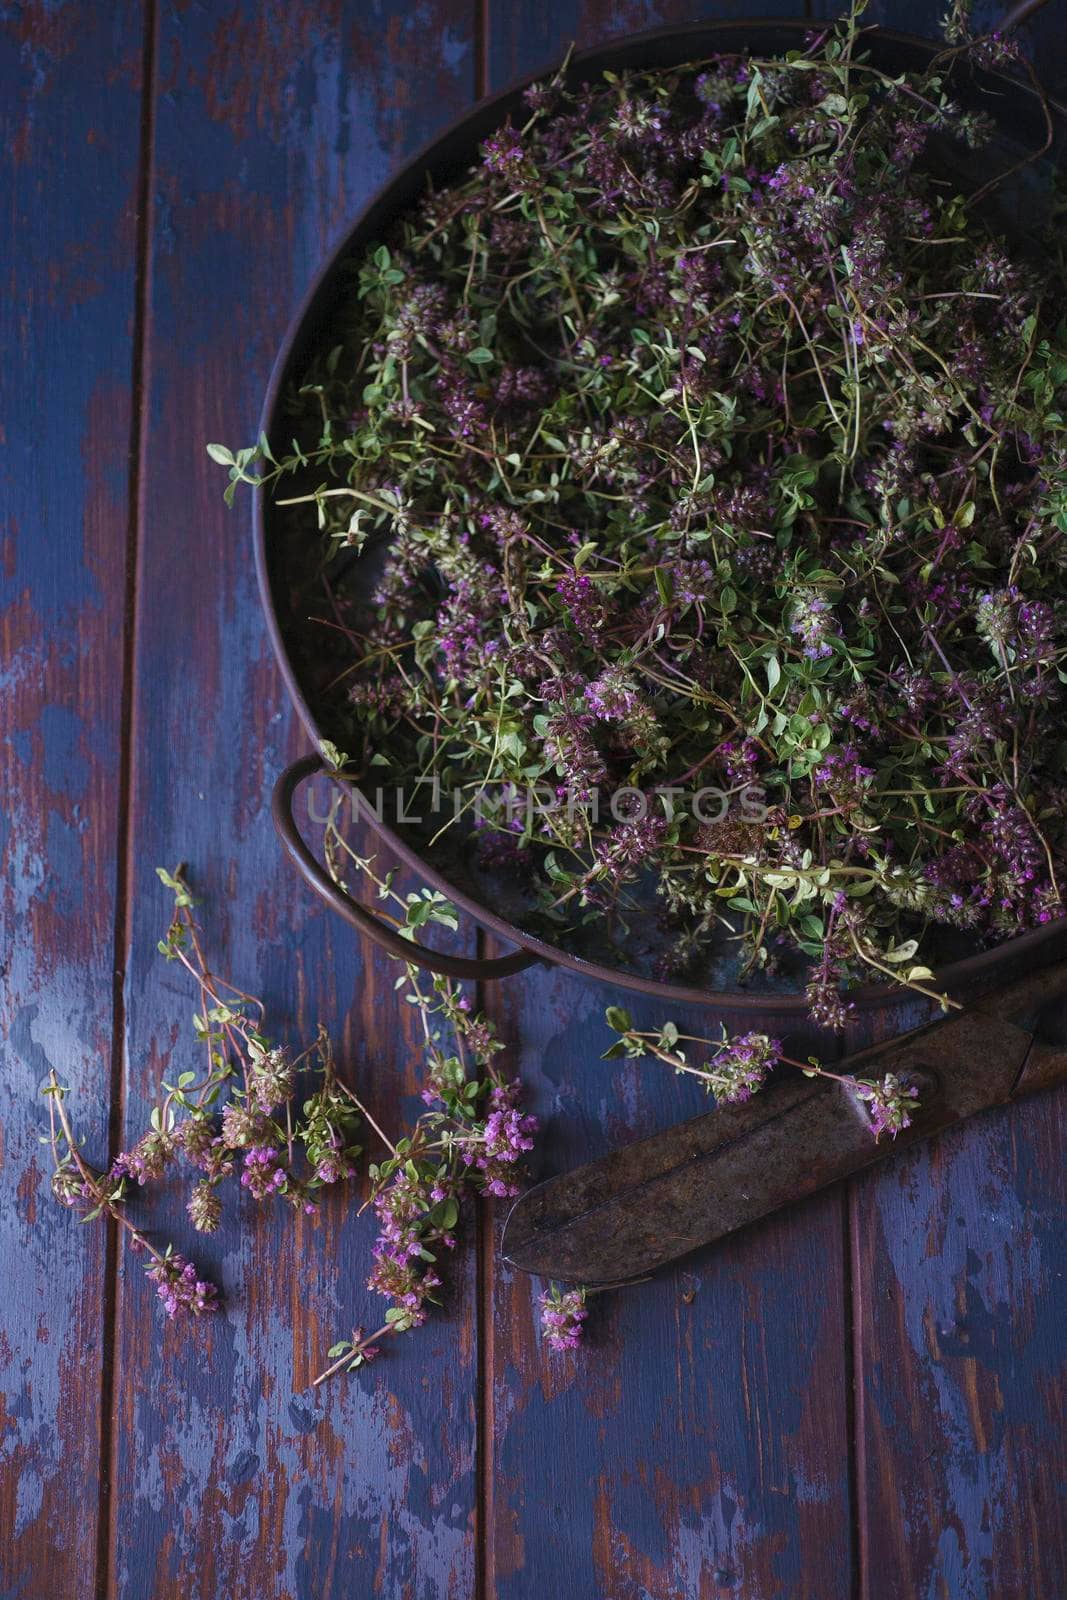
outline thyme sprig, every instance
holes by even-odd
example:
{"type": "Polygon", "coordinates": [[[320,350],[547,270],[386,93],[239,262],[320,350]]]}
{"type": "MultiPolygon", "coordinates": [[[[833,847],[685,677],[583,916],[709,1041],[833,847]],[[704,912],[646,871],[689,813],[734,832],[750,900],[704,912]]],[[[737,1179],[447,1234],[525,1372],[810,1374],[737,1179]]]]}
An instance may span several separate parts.
{"type": "Polygon", "coordinates": [[[732,1036],[722,1027],[719,1038],[681,1033],[675,1023],[667,1021],[657,1030],[635,1030],[629,1012],[614,1006],[607,1009],[606,1022],[620,1037],[604,1052],[603,1059],[652,1056],[671,1067],[676,1074],[696,1078],[719,1105],[746,1102],[763,1087],[776,1067],[785,1066],[799,1071],[807,1078],[819,1078],[837,1083],[865,1105],[875,1143],[888,1133],[894,1140],[899,1132],[911,1125],[913,1115],[919,1108],[918,1086],[890,1072],[877,1079],[835,1072],[810,1055],[805,1061],[787,1055],[780,1040],[758,1030],[732,1036]],[[701,1065],[694,1064],[685,1046],[699,1046],[707,1057],[701,1065]]]}
{"type": "MultiPolygon", "coordinates": [[[[361,1328],[329,1350],[329,1364],[312,1386],[342,1370],[353,1371],[375,1357],[384,1338],[422,1325],[442,1285],[440,1258],[457,1245],[462,1210],[474,1196],[515,1196],[538,1122],[522,1109],[519,1085],[498,1064],[503,1044],[460,986],[443,979],[426,989],[415,968],[405,965],[397,984],[420,1018],[425,1050],[425,1110],[403,1135],[389,1136],[345,1079],[325,1029],[319,1026],[310,1045],[294,1053],[264,1033],[265,1003],[215,973],[206,956],[185,869],[157,873],[173,896],[173,915],[158,950],[187,970],[200,997],[192,1032],[205,1054],[201,1065],[163,1081],[145,1133],[103,1171],[89,1165],[74,1131],[65,1101],[69,1091],[52,1071],[47,1082],[54,1195],[88,1221],[111,1219],[122,1229],[133,1249],[150,1257],[146,1270],[169,1318],[200,1315],[218,1308],[218,1291],[171,1243],[160,1247],[125,1214],[127,1202],[180,1173],[188,1188],[187,1212],[196,1232],[211,1234],[220,1227],[227,1179],[256,1206],[277,1199],[299,1214],[317,1216],[325,1193],[364,1177],[378,1226],[367,1286],[390,1301],[381,1328],[367,1336],[361,1328]],[[380,1141],[383,1154],[363,1167],[363,1132],[380,1141]]],[[[329,858],[367,874],[409,935],[431,922],[454,928],[455,911],[442,897],[427,893],[404,896],[375,871],[373,860],[359,857],[331,821],[329,858]]]]}

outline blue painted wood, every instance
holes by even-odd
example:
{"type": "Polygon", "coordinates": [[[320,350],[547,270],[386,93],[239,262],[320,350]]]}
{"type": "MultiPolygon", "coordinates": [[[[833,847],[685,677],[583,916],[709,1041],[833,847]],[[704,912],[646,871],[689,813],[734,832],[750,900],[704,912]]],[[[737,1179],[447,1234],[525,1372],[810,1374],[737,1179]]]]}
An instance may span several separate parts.
{"type": "MultiPolygon", "coordinates": [[[[837,1190],[677,1265],[645,1283],[591,1300],[587,1347],[576,1357],[551,1353],[538,1342],[535,1282],[498,1267],[493,1276],[490,1514],[491,1594],[505,1600],[553,1594],[554,1575],[563,1567],[572,1600],[701,1600],[712,1596],[844,1600],[851,1594],[853,1558],[849,1484],[848,1341],[844,1265],[844,1196],[837,1190]]],[[[518,1060],[545,1126],[540,1155],[542,1176],[708,1108],[700,1087],[652,1061],[607,1063],[598,1058],[613,1038],[602,1018],[617,994],[564,973],[532,972],[513,987],[496,985],[501,1032],[520,1041],[518,1060]]],[[[714,1033],[720,1018],[625,998],[638,1027],[654,1028],[671,1016],[685,1032],[714,1033]]]]}
{"type": "Polygon", "coordinates": [[[555,0],[549,5],[492,9],[487,52],[490,87],[497,88],[530,72],[557,65],[572,42],[585,49],[625,34],[659,26],[702,20],[732,20],[752,16],[805,16],[809,7],[800,0],[761,0],[757,5],[745,0],[721,0],[716,4],[687,0],[555,0]]]}
{"type": "MultiPolygon", "coordinates": [[[[205,900],[203,918],[235,981],[266,998],[278,1030],[293,1037],[322,1018],[339,1041],[341,1062],[384,1119],[393,1120],[398,1085],[413,1093],[418,1052],[388,962],[365,962],[352,933],[322,911],[285,862],[268,819],[268,791],[281,764],[304,748],[271,658],[253,581],[247,504],[228,514],[220,500],[225,478],[204,456],[204,441],[252,439],[272,357],[309,278],[347,218],[400,158],[473,98],[470,9],[435,0],[414,14],[402,6],[163,5],[158,22],[147,394],[141,444],[144,475],[138,591],[137,693],[125,1127],[135,1136],[161,1068],[180,1071],[194,1056],[187,985],[153,953],[165,902],[152,868],[184,857],[205,900]]],[[[112,1592],[131,1600],[185,1592],[311,1600],[378,1593],[429,1600],[473,1591],[477,1351],[471,1254],[457,1268],[457,1307],[362,1373],[309,1396],[306,1389],[334,1339],[380,1322],[384,1303],[364,1289],[374,1225],[340,1197],[326,1203],[319,1225],[285,1211],[259,1214],[244,1196],[207,1248],[193,1236],[176,1203],[157,1215],[222,1284],[228,1307],[194,1342],[162,1324],[137,1262],[125,1260],[120,1284],[112,1592]]]]}
{"type": "Polygon", "coordinates": [[[0,193],[3,197],[0,394],[0,857],[0,1284],[0,1594],[11,1597],[92,1594],[95,1581],[105,1302],[105,1234],[81,1228],[50,1199],[48,1155],[37,1142],[48,1118],[39,1092],[52,1066],[67,1085],[90,1159],[106,1161],[110,1064],[127,504],[141,89],[141,5],[127,0],[102,8],[74,0],[0,9],[0,193]]]}
{"type": "Polygon", "coordinates": [[[858,1285],[857,1334],[864,1385],[860,1411],[869,1593],[873,1596],[906,1592],[971,1600],[1067,1594],[1067,1531],[1059,1511],[1067,1462],[1062,1426],[1063,1293],[1067,1256],[1062,1223],[1067,1210],[1064,1156],[1067,1098],[1062,1092],[980,1118],[857,1185],[853,1197],[853,1233],[858,1285]]]}
{"type": "MultiPolygon", "coordinates": [[[[9,361],[0,367],[4,537],[3,817],[5,968],[1,1263],[12,1292],[0,1300],[0,1592],[30,1599],[95,1589],[98,1503],[110,1513],[101,1595],[402,1596],[487,1600],[706,1600],[710,1596],[981,1600],[1067,1594],[1067,1562],[1052,1508],[1066,1468],[1053,1420],[1062,1343],[1054,1315],[1065,1262],[1054,1228],[1062,1167],[1062,1095],[991,1117],[602,1304],[579,1362],[546,1354],[536,1337],[535,1287],[472,1250],[453,1269],[454,1305],[371,1369],[312,1399],[302,1392],[333,1339],[380,1306],[363,1288],[372,1226],[334,1204],[318,1226],[243,1212],[204,1250],[172,1197],[136,1214],[199,1255],[228,1291],[228,1311],[194,1343],[163,1327],[136,1261],[123,1260],[114,1328],[116,1415],[100,1440],[106,1277],[101,1237],[81,1232],[44,1197],[33,1091],[51,1061],[74,1082],[91,1154],[106,1148],[113,928],[129,915],[123,1130],[135,1137],[160,1069],[180,1070],[193,1055],[186,985],[152,954],[166,906],[152,867],[187,857],[232,976],[265,994],[284,1033],[327,1020],[359,1087],[384,1118],[401,1083],[414,1106],[417,1049],[386,962],[362,959],[349,933],[319,912],[282,863],[264,808],[271,777],[301,746],[271,664],[254,594],[244,513],[225,514],[201,441],[250,437],[272,354],[305,282],[370,187],[473,96],[479,47],[493,86],[566,47],[712,8],[565,0],[476,23],[475,7],[431,0],[421,7],[165,4],[157,18],[146,403],[137,446],[141,469],[130,899],[117,905],[128,432],[130,427],[141,14],[125,3],[101,12],[69,0],[0,16],[0,112],[17,235],[14,290],[0,301],[9,361]],[[100,1459],[111,1466],[111,1499],[98,1500],[100,1459]]],[[[651,1064],[602,1063],[604,992],[567,975],[533,972],[491,990],[492,1005],[547,1125],[541,1171],[557,1170],[701,1108],[700,1092],[651,1064]]],[[[927,32],[933,11],[870,12],[927,32]]],[[[1051,9],[1040,23],[1044,69],[1056,61],[1051,9]]],[[[649,1026],[665,1013],[645,1001],[633,1008],[649,1026]]]]}

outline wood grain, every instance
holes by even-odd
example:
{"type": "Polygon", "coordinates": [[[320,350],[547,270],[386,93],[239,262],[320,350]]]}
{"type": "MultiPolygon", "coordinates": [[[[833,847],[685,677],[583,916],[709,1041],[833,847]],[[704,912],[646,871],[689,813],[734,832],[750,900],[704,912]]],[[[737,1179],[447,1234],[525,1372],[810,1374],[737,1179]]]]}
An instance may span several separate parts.
{"type": "Polygon", "coordinates": [[[909,1592],[957,1600],[1010,1600],[1067,1594],[1067,1531],[1057,1511],[1065,1471],[1062,1390],[1065,1351],[1062,1324],[1067,1255],[1062,1230],[1067,1207],[1063,1157],[1067,1095],[1051,1093],[975,1120],[856,1185],[854,1200],[858,1330],[864,1386],[865,1483],[861,1484],[868,1538],[865,1596],[881,1600],[909,1592]]]}
{"type": "Polygon", "coordinates": [[[487,53],[490,88],[499,88],[527,73],[556,66],[572,44],[585,49],[626,34],[663,25],[705,20],[735,20],[749,15],[762,17],[806,15],[807,7],[796,0],[762,0],[756,7],[743,0],[720,0],[715,4],[681,0],[554,0],[552,5],[491,8],[487,53]]]}
{"type": "MultiPolygon", "coordinates": [[[[7,213],[0,377],[4,929],[0,1175],[0,1595],[32,1600],[77,1595],[254,1600],[779,1600],[1053,1600],[1067,1592],[1067,1557],[1055,1502],[1067,1470],[1062,1433],[1063,1094],[992,1115],[592,1307],[588,1349],[575,1361],[540,1346],[534,1283],[495,1264],[490,1229],[453,1265],[446,1309],[374,1366],[312,1397],[306,1388],[333,1340],[382,1311],[364,1286],[373,1227],[336,1197],[317,1224],[236,1201],[214,1241],[193,1236],[175,1191],[133,1208],[139,1220],[197,1256],[226,1291],[227,1311],[192,1340],[163,1323],[136,1258],[120,1257],[112,1306],[104,1235],[78,1227],[49,1200],[36,1091],[51,1064],[70,1082],[90,1155],[105,1157],[115,1017],[122,1082],[110,1115],[125,1142],[140,1131],[160,1071],[179,1072],[194,1056],[187,984],[153,953],[168,907],[152,868],[188,860],[212,940],[237,982],[266,996],[277,1031],[295,1039],[322,1017],[339,1041],[341,1065],[384,1121],[401,1089],[415,1112],[419,1051],[389,963],[366,955],[290,874],[268,824],[271,779],[303,746],[273,666],[254,589],[246,509],[226,514],[203,441],[251,439],[272,357],[304,286],[359,205],[405,154],[489,88],[582,44],[661,22],[745,14],[745,4],[559,0],[533,7],[329,0],[319,8],[238,0],[118,1],[107,9],[61,0],[0,10],[0,115],[7,213]],[[138,318],[138,195],[145,188],[147,271],[138,318]],[[122,721],[127,638],[134,723],[122,721]],[[137,491],[136,541],[129,546],[131,484],[137,491]]],[[[540,1176],[704,1108],[700,1090],[651,1063],[602,1063],[610,991],[540,969],[485,991],[544,1126],[540,1176]]],[[[1043,72],[1063,92],[1063,25],[1053,4],[1032,27],[1043,72]]],[[[869,17],[929,33],[940,10],[877,0],[869,17]]],[[[874,1020],[885,1034],[909,1025],[905,1007],[874,1020]]],[[[631,1009],[649,1027],[668,1013],[644,1000],[631,1009]]]]}
{"type": "MultiPolygon", "coordinates": [[[[203,917],[236,982],[264,996],[281,1033],[308,1031],[320,1015],[341,1038],[341,1062],[384,1117],[394,1117],[398,1083],[413,1091],[415,1050],[387,963],[365,963],[353,935],[316,906],[283,859],[268,818],[268,791],[280,764],[303,748],[274,668],[253,581],[247,504],[228,514],[220,501],[225,479],[203,454],[208,438],[238,444],[253,436],[271,361],[304,286],[348,216],[401,157],[473,96],[469,11],[435,0],[414,13],[401,6],[165,5],[158,20],[152,238],[137,623],[137,680],[125,1126],[142,1127],[160,1069],[181,1070],[193,1057],[187,985],[153,953],[165,902],[152,868],[184,858],[205,901],[203,917]]],[[[472,1591],[476,1350],[470,1256],[455,1288],[460,1307],[362,1373],[309,1397],[305,1391],[334,1339],[379,1322],[384,1303],[364,1290],[373,1225],[337,1200],[316,1224],[239,1202],[208,1249],[173,1205],[150,1214],[214,1273],[228,1308],[195,1342],[162,1324],[137,1262],[124,1261],[119,1298],[111,1593],[132,1598],[176,1594],[310,1600],[351,1594],[464,1599],[472,1591]]]]}
{"type": "Polygon", "coordinates": [[[91,1594],[95,1583],[105,1314],[105,1233],[83,1229],[50,1198],[48,1153],[37,1143],[48,1117],[40,1091],[52,1067],[72,1091],[70,1106],[92,1160],[106,1163],[113,1004],[113,948],[118,837],[128,472],[135,294],[142,26],[140,4],[119,0],[106,10],[83,3],[5,7],[0,15],[0,193],[4,195],[3,291],[0,295],[0,640],[0,731],[3,970],[0,992],[0,1275],[0,1590],[6,1597],[91,1594]]]}
{"type": "MultiPolygon", "coordinates": [[[[589,1344],[578,1358],[553,1354],[538,1343],[535,1297],[539,1286],[500,1267],[493,1276],[490,1594],[504,1600],[549,1593],[562,1563],[573,1600],[705,1600],[721,1596],[843,1600],[851,1593],[852,1552],[843,1194],[837,1190],[665,1271],[651,1281],[591,1301],[589,1344]]],[[[540,1153],[542,1177],[595,1157],[610,1148],[707,1108],[700,1087],[651,1061],[606,1063],[598,1059],[613,1037],[603,1020],[603,1007],[621,997],[569,974],[532,971],[493,995],[503,1036],[518,1041],[517,1059],[545,1126],[540,1153]]],[[[685,1032],[714,1032],[720,1018],[625,997],[638,1027],[651,1028],[672,1017],[685,1032]]]]}

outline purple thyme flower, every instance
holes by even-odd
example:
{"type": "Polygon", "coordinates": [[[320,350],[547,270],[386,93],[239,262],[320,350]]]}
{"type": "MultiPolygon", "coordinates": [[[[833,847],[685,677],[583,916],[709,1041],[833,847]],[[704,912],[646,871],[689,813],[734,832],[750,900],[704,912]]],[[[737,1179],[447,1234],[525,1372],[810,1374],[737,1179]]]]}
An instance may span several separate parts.
{"type": "MultiPolygon", "coordinates": [[[[441,1281],[436,1272],[423,1264],[424,1236],[430,1211],[435,1203],[433,1195],[437,1187],[416,1171],[414,1177],[405,1165],[375,1197],[373,1203],[379,1226],[379,1233],[372,1251],[375,1263],[367,1282],[370,1289],[391,1299],[403,1316],[403,1328],[420,1326],[426,1316],[424,1304],[441,1281]]],[[[446,1232],[431,1235],[447,1246],[454,1243],[454,1236],[446,1232]]]]}
{"type": "Polygon", "coordinates": [[[668,107],[657,101],[644,99],[626,98],[619,105],[608,127],[618,133],[623,141],[656,141],[670,114],[668,107]]]}
{"type": "Polygon", "coordinates": [[[594,681],[586,685],[584,696],[586,706],[599,719],[609,721],[626,721],[638,707],[639,698],[635,690],[618,669],[610,669],[594,681]]]}
{"type": "Polygon", "coordinates": [[[251,1146],[246,1152],[244,1169],[241,1176],[241,1183],[256,1200],[261,1200],[285,1188],[288,1178],[282,1151],[270,1144],[260,1144],[251,1146]]]}
{"type": "Polygon", "coordinates": [[[870,782],[875,777],[874,770],[861,763],[855,749],[849,745],[844,750],[828,755],[821,766],[814,772],[814,782],[829,790],[836,805],[844,809],[863,803],[870,782]]]}
{"type": "Polygon", "coordinates": [[[337,1130],[331,1130],[324,1142],[326,1146],[320,1153],[315,1170],[315,1175],[322,1184],[331,1184],[356,1175],[356,1168],[344,1158],[343,1140],[337,1130]]]}
{"type": "Polygon", "coordinates": [[[1021,54],[1019,41],[1012,36],[994,31],[987,36],[975,39],[971,47],[974,60],[983,67],[992,69],[1019,61],[1021,54]]]}
{"type": "Polygon", "coordinates": [[[868,1105],[872,1131],[877,1142],[885,1132],[895,1139],[897,1133],[911,1125],[911,1112],[917,1109],[918,1091],[914,1086],[904,1084],[893,1074],[887,1074],[881,1081],[859,1080],[856,1092],[868,1105]]]}
{"type": "Polygon", "coordinates": [[[446,298],[444,288],[436,284],[419,283],[414,286],[410,297],[397,311],[394,326],[394,333],[390,343],[390,354],[399,360],[409,359],[414,349],[416,336],[431,334],[435,331],[436,323],[444,308],[446,298]]]}
{"type": "Polygon", "coordinates": [[[143,1136],[130,1152],[125,1152],[116,1157],[111,1169],[111,1176],[116,1179],[127,1175],[142,1186],[151,1180],[159,1178],[175,1153],[177,1141],[172,1133],[153,1130],[143,1136]]]}
{"type": "Polygon", "coordinates": [[[367,1280],[368,1288],[392,1300],[397,1309],[404,1313],[403,1318],[392,1324],[397,1331],[406,1331],[422,1325],[426,1318],[425,1300],[433,1300],[432,1291],[441,1285],[441,1278],[431,1268],[419,1273],[410,1264],[402,1266],[386,1255],[379,1256],[367,1280]]]}
{"type": "Polygon", "coordinates": [[[920,124],[901,119],[894,128],[894,142],[891,148],[890,159],[898,167],[910,167],[925,146],[929,130],[920,124]]]}
{"type": "Polygon", "coordinates": [[[513,1198],[522,1191],[517,1179],[516,1164],[533,1146],[540,1122],[536,1116],[521,1111],[518,1104],[521,1088],[516,1080],[506,1084],[493,1085],[489,1099],[489,1112],[481,1134],[473,1133],[465,1140],[457,1138],[464,1164],[480,1174],[483,1191],[496,1198],[513,1198]]]}
{"type": "Polygon", "coordinates": [[[678,560],[669,567],[673,588],[673,596],[676,604],[705,604],[709,602],[714,591],[714,569],[707,560],[678,560]]]}
{"type": "MultiPolygon", "coordinates": [[[[96,1201],[96,1194],[92,1185],[86,1182],[74,1166],[57,1168],[52,1174],[51,1187],[53,1197],[62,1205],[69,1208],[77,1208],[85,1201],[96,1201]]],[[[113,1167],[108,1180],[120,1180],[126,1176],[124,1172],[116,1174],[113,1167]]]]}
{"type": "Polygon", "coordinates": [[[977,605],[976,625],[978,633],[988,641],[999,658],[1003,653],[1004,648],[1013,642],[1016,630],[1016,603],[1018,599],[1018,591],[1015,587],[981,595],[977,605]]]}
{"type": "Polygon", "coordinates": [[[218,1309],[217,1289],[211,1284],[198,1278],[195,1266],[180,1253],[169,1253],[165,1256],[152,1262],[146,1269],[146,1275],[157,1284],[157,1293],[169,1318],[174,1319],[181,1313],[197,1316],[218,1309]]]}
{"type": "Polygon", "coordinates": [[[763,1033],[750,1032],[726,1041],[707,1067],[708,1082],[718,1102],[734,1103],[746,1101],[761,1087],[767,1076],[781,1058],[782,1042],[763,1033]]]}
{"type": "Polygon", "coordinates": [[[521,1159],[523,1153],[533,1148],[534,1142],[533,1136],[539,1127],[535,1116],[521,1112],[512,1104],[513,1086],[495,1088],[491,1093],[492,1110],[485,1123],[485,1162],[496,1160],[510,1163],[521,1159]]]}
{"type": "Polygon", "coordinates": [[[509,122],[484,142],[481,148],[484,164],[489,171],[501,176],[510,184],[518,186],[528,174],[529,170],[520,135],[509,122]]]}
{"type": "Polygon", "coordinates": [[[217,1131],[213,1119],[201,1112],[191,1116],[178,1127],[174,1136],[177,1145],[192,1165],[210,1178],[228,1176],[233,1170],[233,1162],[224,1138],[217,1131]]]}
{"type": "Polygon", "coordinates": [[[664,815],[647,815],[619,823],[612,827],[606,839],[597,843],[594,849],[594,855],[598,866],[611,882],[617,884],[657,850],[666,830],[667,822],[664,815]]]}
{"type": "Polygon", "coordinates": [[[594,681],[586,685],[584,692],[584,704],[599,720],[616,724],[632,750],[653,746],[660,736],[656,716],[650,705],[636,690],[620,669],[612,668],[604,672],[594,681]]]}
{"type": "Polygon", "coordinates": [[[361,1121],[352,1105],[341,1098],[337,1091],[325,1087],[304,1105],[304,1123],[299,1135],[305,1146],[307,1160],[314,1170],[315,1179],[322,1185],[335,1183],[356,1176],[355,1162],[363,1150],[357,1139],[361,1121]]]}
{"type": "Polygon", "coordinates": [[[223,1109],[221,1119],[221,1135],[226,1147],[230,1149],[242,1149],[262,1141],[265,1135],[266,1119],[256,1111],[239,1101],[229,1101],[223,1109]]]}
{"type": "Polygon", "coordinates": [[[587,799],[606,774],[604,763],[590,734],[596,720],[592,715],[562,709],[549,719],[544,736],[546,755],[556,764],[576,799],[587,799]]]}
{"type": "Polygon", "coordinates": [[[588,643],[598,644],[606,618],[605,609],[590,578],[585,574],[578,572],[564,573],[557,581],[556,589],[568,610],[569,619],[573,626],[588,643]]]}
{"type": "Polygon", "coordinates": [[[542,1336],[551,1349],[562,1352],[575,1349],[580,1345],[584,1322],[587,1316],[586,1300],[587,1294],[585,1288],[577,1288],[562,1293],[557,1285],[553,1285],[540,1296],[542,1336]]]}
{"type": "Polygon", "coordinates": [[[535,367],[514,365],[509,363],[501,368],[496,385],[495,397],[498,407],[519,410],[526,408],[546,406],[549,396],[549,382],[543,371],[535,367]]]}
{"type": "Polygon", "coordinates": [[[961,680],[954,688],[964,704],[953,718],[951,731],[946,741],[947,753],[944,770],[952,776],[966,776],[969,766],[984,770],[989,764],[990,747],[1011,727],[1012,713],[1006,699],[997,699],[975,685],[961,680]]]}
{"type": "Polygon", "coordinates": [[[253,1041],[249,1047],[250,1063],[247,1080],[249,1105],[266,1115],[291,1098],[293,1091],[293,1070],[284,1050],[277,1048],[265,1050],[253,1041]]]}
{"type": "Polygon", "coordinates": [[[806,988],[806,996],[813,1021],[820,1027],[835,1031],[843,1029],[855,1012],[854,1004],[846,1000],[840,991],[841,974],[837,963],[824,961],[806,988]]]}
{"type": "Polygon", "coordinates": [[[1043,664],[1054,659],[1056,648],[1056,614],[1048,603],[1040,601],[1022,601],[1018,606],[1017,623],[1021,656],[1030,664],[1043,664]]]}
{"type": "Polygon", "coordinates": [[[724,741],[719,747],[719,753],[725,773],[731,784],[738,785],[748,785],[754,778],[761,760],[761,751],[758,741],[747,737],[739,744],[732,740],[724,741]]]}
{"type": "Polygon", "coordinates": [[[442,409],[452,434],[458,440],[469,441],[486,427],[486,406],[465,374],[453,367],[443,365],[436,382],[442,409]]]}
{"type": "Polygon", "coordinates": [[[833,623],[833,611],[829,602],[816,590],[809,588],[801,588],[794,601],[791,629],[802,641],[804,655],[814,662],[828,657],[833,653],[826,637],[833,623]]]}

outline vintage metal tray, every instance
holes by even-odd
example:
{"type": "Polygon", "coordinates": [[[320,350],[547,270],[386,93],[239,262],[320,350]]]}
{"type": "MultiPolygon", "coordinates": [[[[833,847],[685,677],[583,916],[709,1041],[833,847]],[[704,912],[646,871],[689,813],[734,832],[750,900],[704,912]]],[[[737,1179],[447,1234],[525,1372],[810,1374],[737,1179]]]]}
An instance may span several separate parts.
{"type": "MultiPolygon", "coordinates": [[[[380,843],[485,930],[516,948],[509,954],[485,959],[441,953],[410,942],[391,925],[361,906],[333,882],[297,829],[292,807],[297,786],[324,767],[318,752],[295,762],[280,776],[273,797],[273,814],[283,845],[305,879],[351,926],[391,954],[453,977],[486,978],[506,976],[538,962],[556,963],[623,988],[737,1012],[770,1013],[783,1024],[800,1023],[806,1011],[801,973],[736,985],[731,957],[713,954],[701,983],[672,983],[657,978],[647,945],[642,952],[613,951],[609,962],[590,949],[563,948],[539,929],[523,925],[522,899],[476,870],[470,849],[442,857],[417,832],[376,816],[373,803],[361,810],[380,843]]],[[[274,367],[263,408],[262,427],[271,443],[285,449],[293,432],[285,401],[316,352],[325,349],[343,293],[345,265],[418,198],[429,174],[438,184],[462,173],[475,159],[479,142],[521,107],[522,90],[537,74],[476,105],[467,116],[415,156],[370,200],[322,268],[293,320],[274,367]]],[[[254,536],[258,580],[269,633],[284,681],[315,750],[336,735],[323,708],[322,629],[309,633],[308,615],[322,600],[310,586],[321,559],[307,535],[264,492],[254,495],[254,536]]],[[[813,24],[800,19],[684,25],[645,32],[572,58],[568,73],[573,81],[596,75],[604,68],[666,68],[721,52],[781,53],[799,46],[813,24]]],[[[1046,144],[1045,172],[1057,153],[1039,94],[1022,80],[976,72],[959,97],[971,95],[997,120],[996,142],[975,155],[954,144],[943,152],[946,171],[963,189],[986,181],[997,161],[1005,172],[1046,144]]],[[[945,945],[937,981],[953,992],[998,980],[1021,963],[1043,963],[1067,945],[1067,923],[1057,922],[976,954],[945,945]]],[[[1046,199],[1040,175],[1032,165],[993,193],[998,222],[1020,239],[1046,199]]],[[[874,29],[867,43],[879,65],[891,71],[921,68],[941,46],[916,37],[874,29]]],[[[872,982],[849,994],[860,1007],[883,1005],[900,990],[872,982]]],[[[1006,18],[1003,27],[1014,26],[1041,3],[1031,0],[1006,18]]]]}

